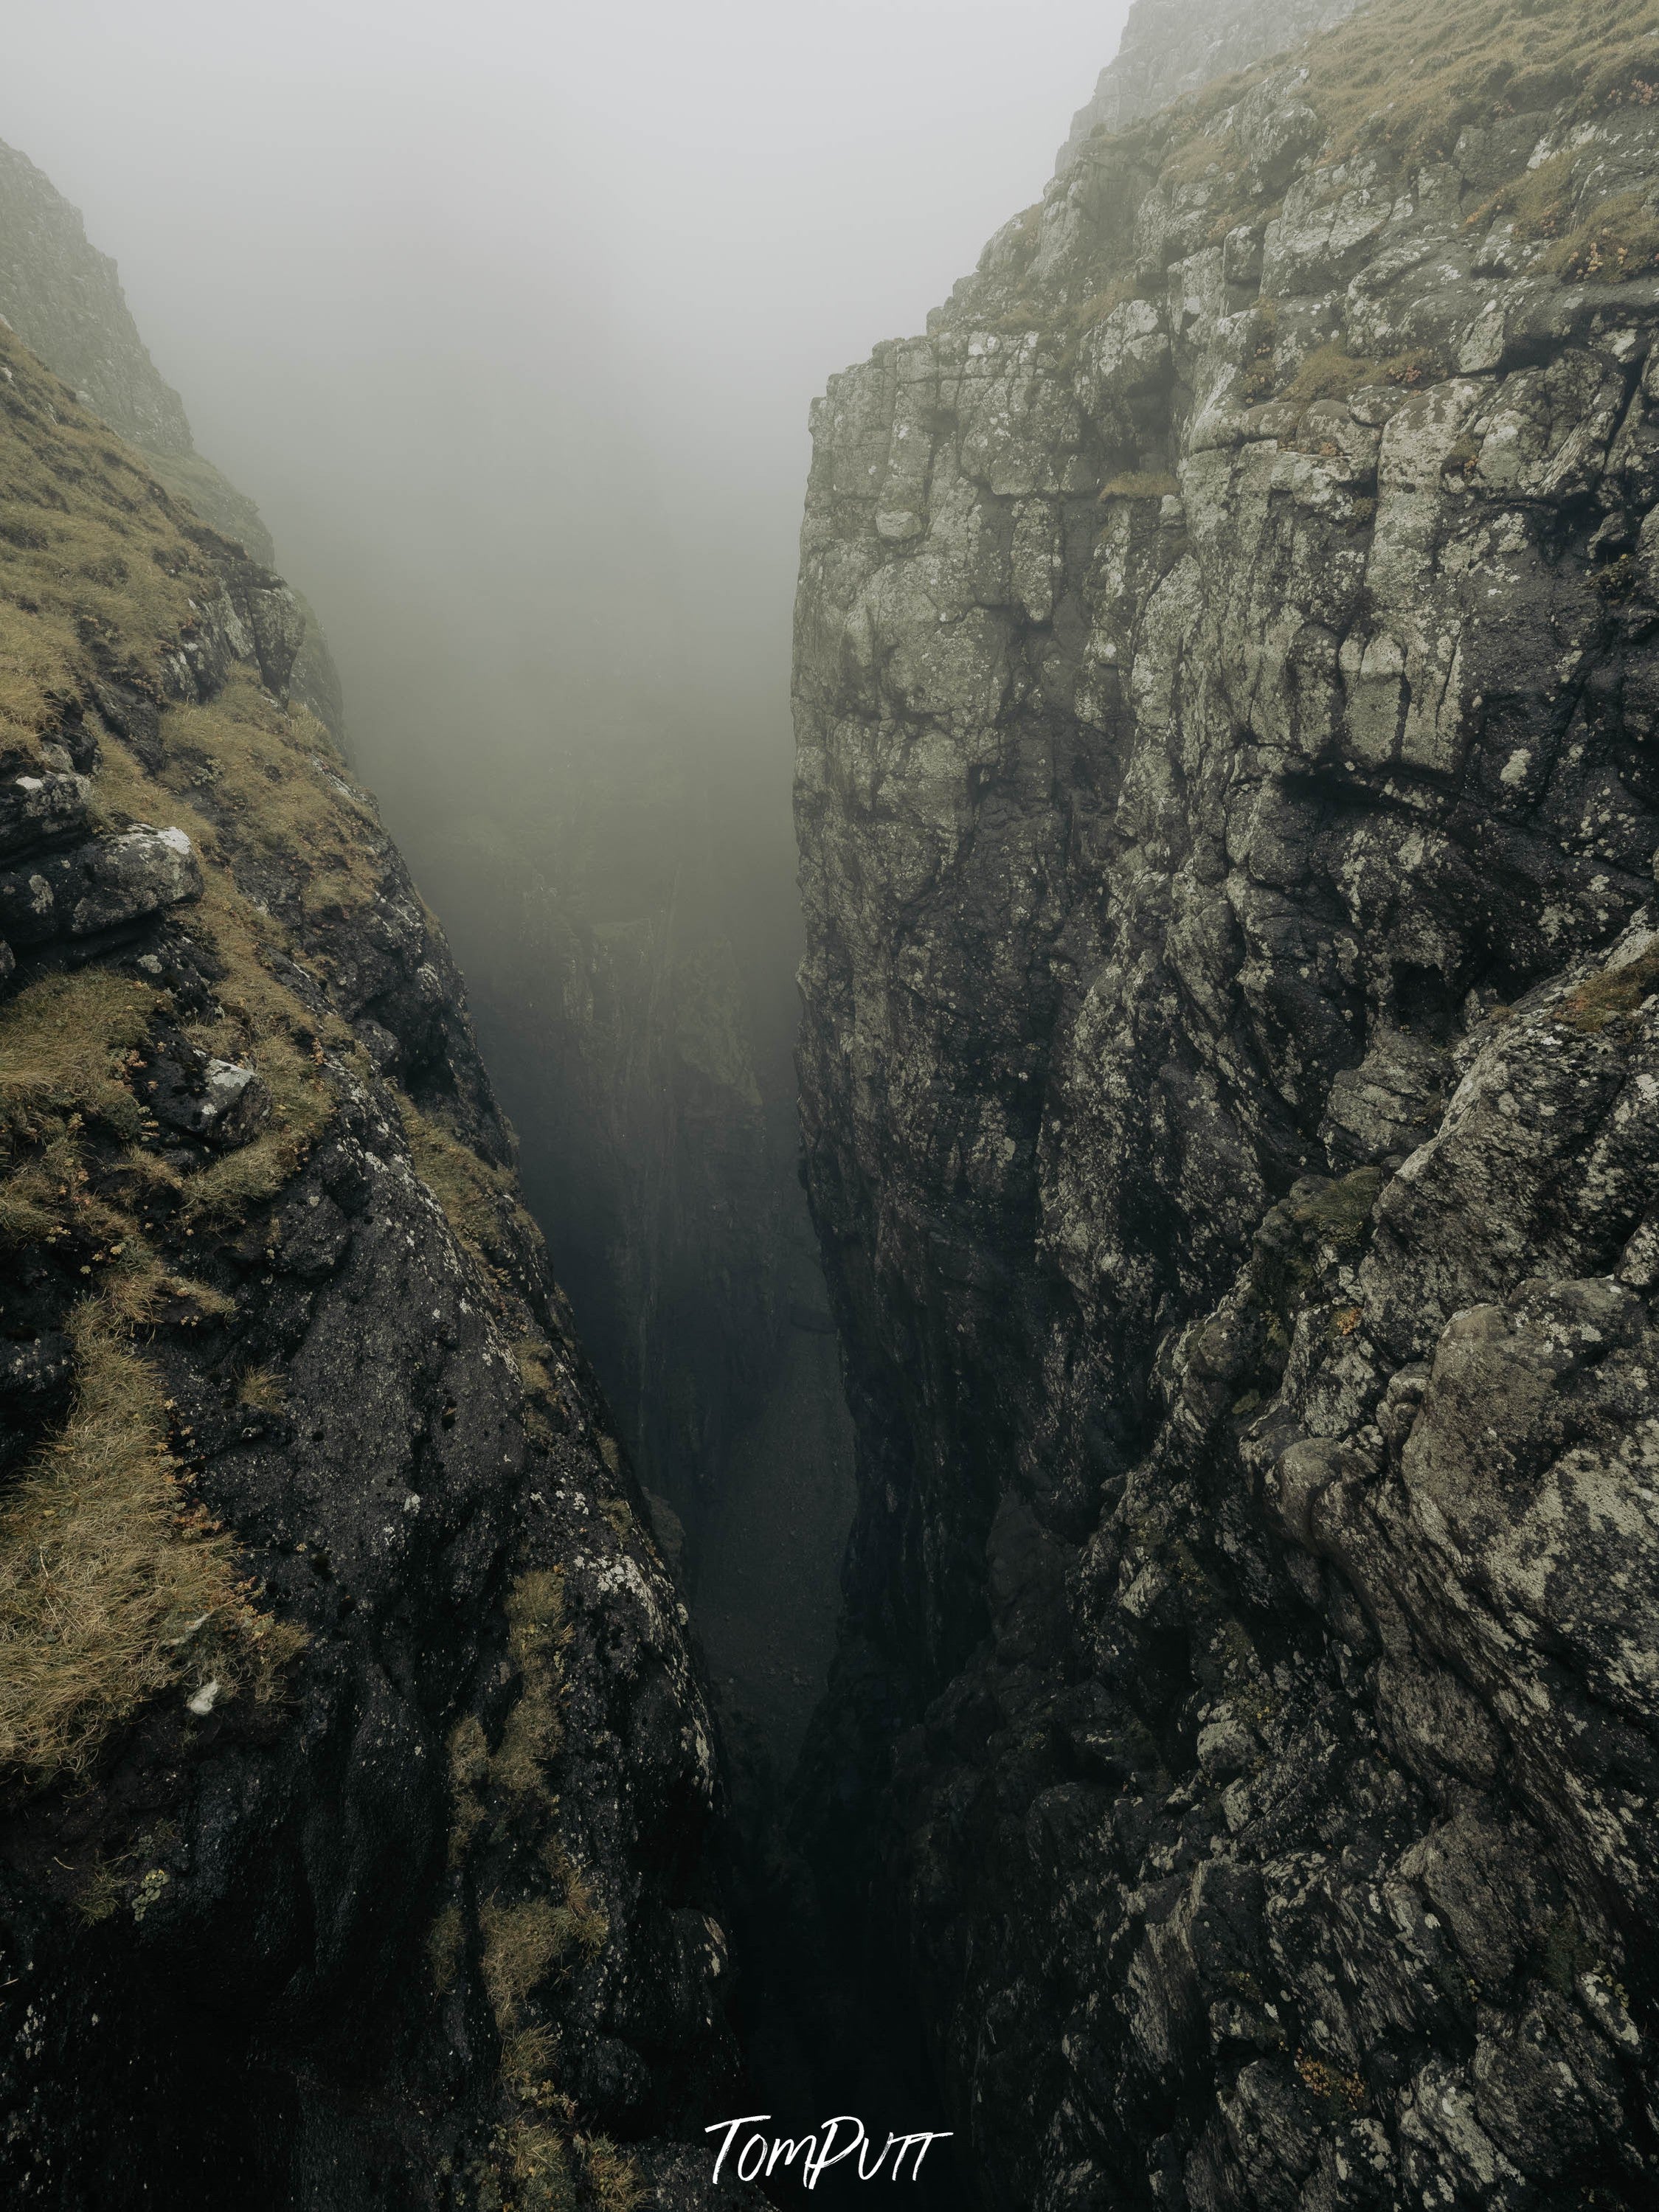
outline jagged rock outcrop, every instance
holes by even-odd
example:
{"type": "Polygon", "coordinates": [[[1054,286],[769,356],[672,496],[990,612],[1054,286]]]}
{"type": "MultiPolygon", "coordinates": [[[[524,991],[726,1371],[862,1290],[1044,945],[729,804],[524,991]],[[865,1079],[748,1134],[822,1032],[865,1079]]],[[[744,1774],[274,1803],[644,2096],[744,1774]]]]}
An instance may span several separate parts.
{"type": "Polygon", "coordinates": [[[809,939],[801,1066],[812,1200],[846,1353],[861,1460],[846,1647],[809,1755],[797,1818],[834,1929],[869,1923],[886,1974],[901,1956],[987,2203],[1002,2208],[1647,2204],[1658,2187],[1659,1897],[1643,1839],[1659,1776],[1651,1328],[1659,1175],[1654,705],[1658,673],[1659,27],[1650,10],[1379,4],[1291,57],[1084,149],[928,325],[836,380],[817,410],[798,617],[798,804],[809,939]]]}
{"type": "MultiPolygon", "coordinates": [[[[270,535],[255,504],[196,450],[182,401],[156,370],[129,311],[114,262],[88,242],[80,214],[24,155],[0,143],[0,318],[75,391],[79,400],[145,454],[155,476],[217,532],[243,547],[253,561],[270,569],[276,559],[270,535]]],[[[304,624],[289,672],[288,688],[338,737],[344,723],[339,678],[319,624],[303,599],[292,593],[304,624]]]]}
{"type": "Polygon", "coordinates": [[[707,2199],[701,2130],[738,2092],[725,1999],[732,1975],[704,1853],[716,1794],[712,1729],[676,1596],[529,1218],[443,939],[321,726],[287,690],[303,623],[282,584],[198,522],[9,333],[0,333],[0,897],[11,951],[0,1000],[0,2186],[7,2203],[58,2208],[438,2208],[695,2207],[707,2199]]]}
{"type": "Polygon", "coordinates": [[[1285,51],[1352,14],[1358,0],[1135,0],[1127,15],[1118,53],[1103,70],[1091,100],[1078,112],[1056,162],[1057,173],[1072,165],[1097,131],[1115,135],[1227,73],[1239,71],[1285,51]]]}

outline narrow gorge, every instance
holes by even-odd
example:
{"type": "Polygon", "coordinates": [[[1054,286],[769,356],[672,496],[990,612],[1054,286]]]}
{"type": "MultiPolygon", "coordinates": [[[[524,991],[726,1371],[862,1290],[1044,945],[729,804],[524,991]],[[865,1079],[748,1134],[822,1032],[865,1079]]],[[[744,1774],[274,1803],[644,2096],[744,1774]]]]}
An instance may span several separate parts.
{"type": "Polygon", "coordinates": [[[206,459],[76,212],[21,153],[0,163],[0,2197],[50,2212],[679,2212],[864,2197],[893,2179],[715,2161],[721,2124],[947,2130],[908,2201],[1000,2212],[1565,2212],[1659,2204],[1659,0],[1138,0],[1048,184],[914,337],[884,343],[816,401],[794,629],[795,854],[759,775],[680,723],[567,730],[509,774],[483,698],[439,769],[375,737],[371,798],[333,611],[291,590],[259,510],[206,459]]]}

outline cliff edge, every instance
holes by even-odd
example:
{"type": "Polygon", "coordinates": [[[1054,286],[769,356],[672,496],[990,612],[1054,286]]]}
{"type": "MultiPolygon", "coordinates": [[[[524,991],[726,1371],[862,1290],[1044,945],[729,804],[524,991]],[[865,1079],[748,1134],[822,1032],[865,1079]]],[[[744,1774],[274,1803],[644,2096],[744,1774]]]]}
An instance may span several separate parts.
{"type": "MultiPolygon", "coordinates": [[[[78,400],[144,454],[152,474],[221,535],[240,545],[255,562],[273,568],[276,557],[270,535],[255,504],[196,450],[182,400],[157,371],[129,310],[114,262],[88,243],[80,214],[24,155],[0,143],[0,315],[38,358],[74,389],[78,400]]],[[[319,625],[304,599],[291,592],[303,625],[288,677],[288,689],[340,738],[344,725],[340,681],[319,625]]]]}
{"type": "Polygon", "coordinates": [[[1353,12],[1358,0],[1237,0],[1217,7],[1212,0],[1135,0],[1127,17],[1119,51],[1103,71],[1090,100],[1077,114],[1055,162],[1057,173],[1079,158],[1095,133],[1116,134],[1216,80],[1285,52],[1314,33],[1343,21],[1353,12]]]}

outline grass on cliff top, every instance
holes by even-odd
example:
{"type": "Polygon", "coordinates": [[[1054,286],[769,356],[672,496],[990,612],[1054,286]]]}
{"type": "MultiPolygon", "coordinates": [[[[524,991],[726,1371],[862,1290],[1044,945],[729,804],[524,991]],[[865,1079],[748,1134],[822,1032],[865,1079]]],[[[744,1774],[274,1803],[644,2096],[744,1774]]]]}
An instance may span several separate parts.
{"type": "Polygon", "coordinates": [[[1587,119],[1625,105],[1649,106],[1659,98],[1659,0],[1374,0],[1374,4],[1309,42],[1303,53],[1310,71],[1304,94],[1332,130],[1329,158],[1372,146],[1413,161],[1449,157],[1462,130],[1571,102],[1576,119],[1587,119]]]}
{"type": "Polygon", "coordinates": [[[1291,59],[1307,70],[1296,95],[1314,107],[1331,133],[1322,158],[1333,161],[1366,148],[1390,151],[1408,161],[1448,158],[1462,130],[1570,103],[1570,119],[1588,120],[1625,106],[1649,106],[1659,99],[1659,0],[1371,0],[1371,4],[1288,53],[1218,81],[1136,131],[1162,127],[1179,143],[1206,139],[1181,167],[1194,174],[1218,153],[1210,129],[1252,84],[1291,59]]]}
{"type": "Polygon", "coordinates": [[[167,1423],[158,1381],[100,1301],[87,1301],[71,1318],[76,1376],[74,1407],[60,1434],[38,1455],[0,1506],[0,1765],[36,1781],[83,1768],[107,1735],[154,1696],[197,1677],[268,1697],[305,1638],[298,1629],[260,1615],[249,1602],[235,1571],[229,1540],[185,1511],[167,1448],[167,1423]]]}
{"type": "Polygon", "coordinates": [[[215,596],[217,588],[208,554],[188,532],[187,520],[155,483],[143,462],[69,393],[11,332],[0,329],[0,750],[30,749],[67,699],[82,695],[100,662],[120,661],[154,678],[163,653],[189,624],[191,598],[215,596]]]}
{"type": "MultiPolygon", "coordinates": [[[[1236,223],[1267,211],[1251,191],[1228,121],[1229,112],[1251,87],[1291,59],[1306,71],[1295,95],[1316,111],[1328,133],[1320,160],[1330,165],[1363,150],[1394,157],[1401,166],[1449,157],[1463,129],[1498,124],[1513,114],[1565,109],[1571,121],[1659,103],[1659,0],[1371,0],[1373,3],[1295,50],[1216,82],[1119,135],[1134,160],[1153,159],[1167,183],[1213,180],[1216,241],[1236,223]]],[[[1613,278],[1650,265],[1645,233],[1636,235],[1631,210],[1610,250],[1595,234],[1595,210],[1584,237],[1566,240],[1554,262],[1564,276],[1613,278]]],[[[1559,190],[1570,171],[1557,173],[1548,236],[1562,229],[1559,190]]],[[[1526,193],[1528,172],[1504,190],[1526,193]]]]}

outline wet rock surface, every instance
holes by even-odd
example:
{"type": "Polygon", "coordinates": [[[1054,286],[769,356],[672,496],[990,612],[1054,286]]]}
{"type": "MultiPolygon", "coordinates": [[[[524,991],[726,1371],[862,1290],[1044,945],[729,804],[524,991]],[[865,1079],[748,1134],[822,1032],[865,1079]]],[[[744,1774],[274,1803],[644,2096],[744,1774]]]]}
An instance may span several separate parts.
{"type": "Polygon", "coordinates": [[[1641,1841],[1656,1778],[1652,1316],[1658,1277],[1652,711],[1659,603],[1650,568],[1658,283],[1610,215],[1659,194],[1659,137],[1626,64],[1595,50],[1415,147],[1331,121],[1342,95],[1312,49],[1126,135],[1093,138],[915,338],[834,380],[817,410],[797,626],[798,811],[809,936],[801,1064],[811,1188],[859,1434],[860,1497],[837,1676],[810,1739],[794,1820],[830,1929],[912,1995],[984,2201],[1001,2208],[1646,2204],[1659,2188],[1652,2065],[1659,1905],[1641,1841]],[[1534,228],[1509,187],[1557,195],[1534,228]]]}

